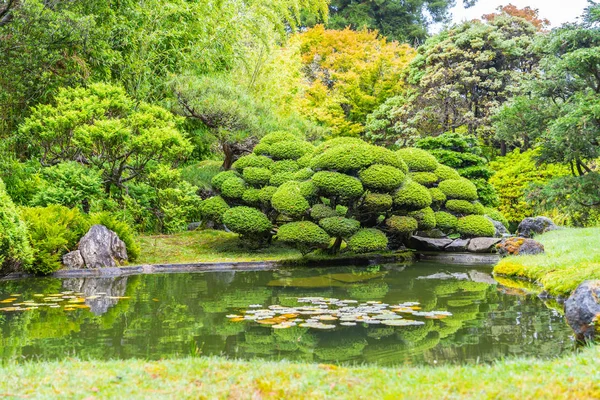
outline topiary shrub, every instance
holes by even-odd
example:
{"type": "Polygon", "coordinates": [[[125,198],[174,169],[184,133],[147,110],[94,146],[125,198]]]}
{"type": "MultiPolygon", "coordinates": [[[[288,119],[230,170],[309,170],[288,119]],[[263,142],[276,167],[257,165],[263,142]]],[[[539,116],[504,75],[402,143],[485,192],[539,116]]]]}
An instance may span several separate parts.
{"type": "Polygon", "coordinates": [[[385,220],[385,224],[389,232],[405,236],[417,230],[418,228],[418,222],[415,218],[407,216],[398,216],[394,215],[385,220]]]}
{"type": "Polygon", "coordinates": [[[242,178],[235,177],[225,180],[221,186],[221,193],[223,197],[231,199],[242,199],[243,195],[247,188],[246,182],[242,178]]]}
{"type": "Polygon", "coordinates": [[[439,211],[435,213],[436,227],[440,229],[445,233],[452,232],[456,229],[458,221],[457,217],[447,212],[439,211]]]}
{"type": "Polygon", "coordinates": [[[399,154],[403,161],[407,164],[409,171],[414,172],[432,172],[436,170],[439,164],[435,157],[430,154],[427,151],[415,148],[404,148],[397,151],[397,154],[399,154]]]}
{"type": "Polygon", "coordinates": [[[272,174],[271,170],[266,168],[254,167],[248,167],[243,170],[243,179],[251,185],[258,187],[263,186],[269,183],[272,174]]]}
{"type": "Polygon", "coordinates": [[[244,193],[242,197],[242,200],[249,205],[256,206],[260,205],[261,203],[261,189],[252,188],[248,188],[244,193]]]}
{"type": "Polygon", "coordinates": [[[370,146],[370,151],[373,162],[379,164],[392,166],[399,169],[403,174],[407,174],[409,170],[407,165],[397,153],[383,147],[375,146],[370,146]]]}
{"type": "Polygon", "coordinates": [[[424,186],[429,187],[433,186],[434,184],[438,182],[438,178],[436,174],[431,172],[414,172],[409,174],[410,179],[424,186]]]}
{"type": "Polygon", "coordinates": [[[294,180],[294,173],[292,172],[279,172],[281,173],[276,173],[272,175],[270,180],[269,183],[271,186],[276,186],[276,187],[280,186],[284,183],[294,180]]]}
{"type": "Polygon", "coordinates": [[[322,153],[315,156],[312,161],[311,166],[314,170],[331,170],[343,172],[357,171],[367,167],[374,163],[374,156],[370,145],[363,142],[359,144],[340,145],[330,148],[322,153]]]}
{"type": "Polygon", "coordinates": [[[235,171],[231,170],[227,171],[224,171],[217,174],[213,177],[211,181],[211,185],[215,188],[219,190],[221,190],[222,186],[223,183],[230,178],[239,178],[240,174],[235,171]]]}
{"type": "Polygon", "coordinates": [[[461,177],[461,175],[455,169],[448,166],[447,165],[439,164],[435,171],[432,172],[437,176],[439,181],[441,181],[453,179],[453,180],[462,178],[461,177]]]}
{"type": "Polygon", "coordinates": [[[362,145],[367,144],[363,140],[359,138],[349,137],[338,137],[326,141],[317,146],[312,154],[318,155],[316,154],[321,154],[330,149],[336,147],[346,145],[362,145]]]}
{"type": "Polygon", "coordinates": [[[266,215],[254,208],[250,207],[241,206],[228,209],[223,215],[222,219],[225,226],[232,231],[241,235],[248,236],[257,235],[262,236],[269,232],[272,228],[272,225],[266,215]]]}
{"type": "Polygon", "coordinates": [[[446,180],[439,183],[438,188],[450,199],[467,200],[472,201],[478,198],[476,186],[471,182],[466,179],[453,179],[451,180],[446,180]]]}
{"type": "Polygon", "coordinates": [[[309,221],[299,221],[285,224],[280,227],[277,233],[277,239],[294,247],[301,251],[303,256],[316,249],[328,247],[331,239],[327,233],[324,230],[314,223],[309,221]]]}
{"type": "Polygon", "coordinates": [[[314,146],[308,142],[295,140],[288,141],[280,141],[271,145],[269,153],[276,160],[295,160],[300,158],[305,155],[313,152],[314,146]]]}
{"type": "Polygon", "coordinates": [[[219,196],[215,196],[205,200],[201,203],[200,210],[203,219],[207,221],[211,221],[221,225],[222,221],[222,217],[225,212],[230,208],[223,198],[219,196]]]}
{"type": "Polygon", "coordinates": [[[434,211],[430,207],[426,207],[426,208],[419,210],[411,212],[407,215],[416,219],[418,223],[418,229],[422,231],[427,231],[432,229],[436,227],[436,220],[434,211]]]}
{"type": "Polygon", "coordinates": [[[428,207],[432,204],[432,198],[430,193],[427,188],[413,181],[406,181],[401,188],[398,189],[393,196],[393,200],[394,206],[400,209],[411,210],[416,210],[428,207]]]}
{"type": "Polygon", "coordinates": [[[393,200],[392,196],[388,194],[376,193],[367,193],[364,198],[361,207],[365,210],[370,213],[378,213],[387,211],[391,209],[393,204],[393,200]]]}
{"type": "Polygon", "coordinates": [[[274,194],[277,190],[278,188],[274,186],[266,186],[261,189],[260,190],[259,198],[261,203],[264,204],[270,204],[272,198],[274,194]]]}
{"type": "Polygon", "coordinates": [[[492,219],[501,223],[508,229],[509,227],[509,223],[505,216],[499,211],[493,208],[491,208],[485,207],[483,213],[485,215],[492,219]]]}
{"type": "Polygon", "coordinates": [[[269,144],[265,143],[259,143],[254,147],[253,152],[256,155],[269,155],[270,153],[271,146],[269,144]]]}
{"type": "Polygon", "coordinates": [[[349,208],[345,206],[341,205],[337,205],[335,209],[336,212],[338,216],[340,216],[345,217],[348,213],[349,208]]]}
{"type": "Polygon", "coordinates": [[[347,199],[351,199],[360,197],[364,191],[362,183],[358,179],[341,173],[333,172],[317,172],[312,178],[312,180],[318,189],[320,194],[327,197],[335,196],[347,199]]]}
{"type": "Polygon", "coordinates": [[[291,218],[298,218],[306,214],[310,208],[310,204],[308,202],[302,195],[299,184],[295,182],[289,182],[279,187],[272,197],[271,202],[272,206],[279,212],[291,218]]]}
{"type": "Polygon", "coordinates": [[[294,173],[294,180],[301,181],[307,180],[311,178],[314,174],[315,173],[312,169],[308,168],[303,168],[294,173]]]}
{"type": "Polygon", "coordinates": [[[432,202],[437,205],[442,204],[447,200],[447,198],[445,194],[438,188],[428,188],[429,192],[432,198],[432,202]]]}
{"type": "Polygon", "coordinates": [[[471,202],[464,200],[448,200],[445,205],[446,209],[454,213],[461,215],[465,215],[478,214],[478,207],[471,202]]]}
{"type": "Polygon", "coordinates": [[[313,220],[318,221],[322,219],[327,218],[338,216],[337,212],[330,207],[324,204],[315,204],[311,209],[310,215],[313,220]]]}
{"type": "Polygon", "coordinates": [[[356,220],[342,217],[330,217],[319,220],[319,224],[329,235],[333,237],[346,238],[351,236],[355,233],[360,229],[360,222],[356,220]]]}
{"type": "Polygon", "coordinates": [[[493,223],[489,220],[483,216],[477,215],[470,215],[459,219],[457,225],[457,231],[464,237],[493,237],[495,233],[495,229],[493,223]]]}
{"type": "Polygon", "coordinates": [[[375,164],[359,172],[359,177],[365,188],[377,191],[391,191],[399,187],[405,179],[404,173],[397,168],[387,165],[375,164]]]}
{"type": "Polygon", "coordinates": [[[33,259],[33,253],[28,240],[28,232],[26,224],[22,221],[12,200],[6,192],[3,181],[0,178],[0,271],[8,272],[17,270],[21,268],[29,268],[33,259]]]}
{"type": "Polygon", "coordinates": [[[258,156],[254,154],[250,154],[241,157],[233,163],[232,168],[241,173],[242,173],[245,168],[249,167],[270,168],[274,162],[271,158],[264,156],[258,156]]]}
{"type": "Polygon", "coordinates": [[[388,238],[384,233],[376,229],[370,228],[361,229],[350,238],[347,243],[350,250],[356,253],[365,253],[386,250],[388,245],[388,238]]]}
{"type": "Polygon", "coordinates": [[[261,139],[259,144],[271,145],[279,142],[296,141],[302,140],[300,138],[293,134],[289,132],[281,131],[276,131],[266,135],[261,139]]]}
{"type": "Polygon", "coordinates": [[[271,172],[274,174],[286,172],[296,173],[295,172],[299,171],[300,167],[296,161],[292,160],[281,160],[273,163],[270,167],[271,172]]]}
{"type": "Polygon", "coordinates": [[[308,181],[299,182],[299,186],[301,195],[307,199],[311,199],[316,197],[318,192],[318,190],[316,186],[312,180],[306,180],[308,181]]]}

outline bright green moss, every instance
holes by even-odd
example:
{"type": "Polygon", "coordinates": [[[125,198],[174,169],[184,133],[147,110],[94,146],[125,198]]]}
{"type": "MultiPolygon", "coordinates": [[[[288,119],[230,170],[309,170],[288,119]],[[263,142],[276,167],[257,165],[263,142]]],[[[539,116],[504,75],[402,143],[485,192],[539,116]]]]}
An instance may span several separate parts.
{"type": "Polygon", "coordinates": [[[359,198],[363,193],[363,187],[361,181],[355,178],[341,173],[333,172],[317,172],[312,178],[312,180],[318,189],[320,194],[326,197],[335,196],[347,199],[359,198]]]}
{"type": "Polygon", "coordinates": [[[444,203],[447,199],[446,195],[438,188],[428,188],[429,192],[432,197],[432,200],[434,204],[440,204],[444,203]]]}
{"type": "Polygon", "coordinates": [[[350,250],[356,253],[365,253],[386,250],[388,245],[388,238],[384,233],[376,229],[370,228],[365,229],[361,229],[350,238],[347,243],[350,250]]]}
{"type": "Polygon", "coordinates": [[[268,184],[272,175],[272,173],[269,169],[265,168],[255,167],[248,167],[243,170],[243,177],[245,181],[251,185],[259,187],[268,184]]]}
{"type": "Polygon", "coordinates": [[[455,169],[445,165],[441,164],[439,164],[435,171],[433,173],[437,176],[439,181],[450,180],[461,179],[460,175],[455,169]]]}
{"type": "Polygon", "coordinates": [[[387,194],[375,193],[368,193],[364,198],[362,205],[362,208],[368,212],[372,212],[376,213],[380,212],[384,212],[391,209],[393,203],[393,199],[391,195],[387,194]]]}
{"type": "Polygon", "coordinates": [[[508,229],[509,227],[509,223],[505,216],[498,210],[493,208],[485,207],[483,211],[483,214],[501,223],[508,229]]]}
{"type": "Polygon", "coordinates": [[[432,198],[430,193],[427,188],[413,181],[406,181],[401,188],[397,190],[393,197],[394,206],[399,209],[410,210],[416,210],[428,207],[432,204],[432,198]]]}
{"type": "Polygon", "coordinates": [[[335,210],[324,204],[315,204],[311,209],[310,215],[313,220],[318,221],[322,219],[327,218],[334,217],[338,215],[335,210]]]}
{"type": "Polygon", "coordinates": [[[275,174],[285,172],[290,172],[294,173],[298,171],[300,168],[297,162],[293,160],[279,160],[281,161],[274,162],[271,166],[270,168],[271,172],[275,174]]]}
{"type": "Polygon", "coordinates": [[[295,182],[288,182],[280,187],[275,193],[272,198],[271,201],[272,206],[280,213],[293,218],[299,218],[306,214],[310,208],[308,201],[302,196],[301,190],[299,184],[295,182]]]}
{"type": "Polygon", "coordinates": [[[448,200],[445,205],[445,208],[454,213],[462,215],[469,215],[478,213],[478,207],[471,202],[464,200],[448,200]]]}
{"type": "Polygon", "coordinates": [[[473,183],[466,179],[452,179],[440,182],[438,187],[449,199],[466,200],[472,201],[478,198],[476,186],[473,183]]]}
{"type": "Polygon", "coordinates": [[[294,179],[294,173],[290,172],[279,172],[281,173],[276,173],[272,175],[270,181],[269,180],[269,185],[274,186],[280,186],[284,183],[295,180],[294,179]]]}
{"type": "Polygon", "coordinates": [[[411,172],[409,175],[410,179],[424,186],[429,187],[430,187],[435,184],[438,180],[438,179],[437,175],[431,172],[411,172]]]}
{"type": "Polygon", "coordinates": [[[276,160],[296,160],[307,154],[312,154],[314,147],[313,145],[305,141],[292,140],[294,141],[281,141],[274,144],[270,145],[270,155],[276,160]]]}
{"type": "Polygon", "coordinates": [[[313,250],[319,248],[328,248],[331,239],[327,233],[324,230],[314,223],[309,221],[299,221],[285,224],[278,229],[277,238],[278,240],[291,245],[299,249],[303,255],[308,253],[313,250]]]}
{"type": "Polygon", "coordinates": [[[221,189],[221,193],[223,197],[233,199],[241,199],[243,196],[243,194],[247,188],[246,182],[242,178],[235,177],[227,179],[223,183],[221,189]]]}
{"type": "Polygon", "coordinates": [[[436,219],[434,211],[430,207],[426,207],[426,208],[409,213],[408,216],[412,217],[416,219],[418,223],[418,229],[422,231],[427,231],[432,229],[436,227],[436,219]]]}
{"type": "Polygon", "coordinates": [[[223,215],[223,223],[227,228],[236,233],[243,235],[264,234],[272,229],[272,225],[268,218],[261,212],[255,208],[242,206],[240,207],[236,207],[228,209],[223,215]]]}
{"type": "Polygon", "coordinates": [[[307,154],[302,157],[296,160],[300,168],[310,168],[311,164],[312,164],[313,154],[307,154]]]}
{"type": "Polygon", "coordinates": [[[377,146],[370,146],[370,151],[373,163],[392,166],[399,169],[404,174],[408,174],[408,166],[401,158],[397,153],[383,147],[377,146]]]}
{"type": "Polygon", "coordinates": [[[330,149],[338,146],[349,145],[362,145],[366,144],[364,141],[358,138],[348,137],[337,137],[324,142],[317,146],[314,151],[313,154],[317,155],[322,153],[330,149]]]}
{"type": "Polygon", "coordinates": [[[395,234],[406,235],[412,233],[418,229],[418,222],[415,218],[407,216],[398,216],[394,215],[389,218],[385,220],[385,224],[390,232],[395,234]]]}
{"type": "Polygon", "coordinates": [[[238,172],[231,170],[226,171],[220,172],[213,177],[211,181],[211,185],[215,188],[221,191],[222,185],[227,179],[240,177],[239,173],[236,173],[238,172]]]}
{"type": "Polygon", "coordinates": [[[316,186],[312,180],[306,180],[308,181],[299,182],[300,191],[302,196],[308,199],[309,199],[313,198],[317,196],[318,190],[316,186]]]}
{"type": "Polygon", "coordinates": [[[219,196],[215,196],[205,200],[201,203],[200,210],[203,219],[214,222],[218,223],[222,223],[222,217],[225,212],[230,208],[223,198],[219,196]]]}
{"type": "Polygon", "coordinates": [[[479,215],[484,215],[485,211],[485,207],[478,201],[474,201],[473,203],[474,209],[474,214],[479,215]]]}
{"type": "Polygon", "coordinates": [[[302,140],[295,135],[291,133],[283,131],[276,131],[266,135],[260,140],[260,144],[272,145],[276,143],[290,141],[298,141],[302,140]]]}
{"type": "Polygon", "coordinates": [[[259,156],[254,154],[250,154],[241,157],[233,163],[232,168],[241,173],[247,167],[251,167],[270,168],[274,162],[272,159],[265,156],[259,156]]]}
{"type": "Polygon", "coordinates": [[[415,148],[404,148],[397,151],[403,161],[407,164],[409,171],[414,172],[432,172],[436,170],[439,164],[434,156],[424,150],[415,148]]]}
{"type": "Polygon", "coordinates": [[[319,224],[330,236],[335,237],[340,237],[344,238],[352,236],[355,233],[360,229],[360,222],[356,220],[342,217],[330,217],[319,220],[319,224]]]}
{"type": "Polygon", "coordinates": [[[294,173],[294,180],[301,181],[307,180],[311,178],[314,174],[315,173],[312,169],[308,168],[303,168],[298,171],[294,173]]]}
{"type": "Polygon", "coordinates": [[[493,223],[489,220],[483,216],[479,215],[471,215],[458,219],[457,230],[460,235],[464,237],[493,237],[495,233],[495,229],[493,223]]]}
{"type": "Polygon", "coordinates": [[[377,191],[391,191],[399,187],[405,179],[404,173],[397,168],[389,165],[374,164],[359,173],[359,177],[365,188],[377,191]]]}
{"type": "Polygon", "coordinates": [[[436,227],[447,233],[455,230],[457,226],[458,221],[457,217],[447,212],[441,211],[435,212],[436,227]]]}

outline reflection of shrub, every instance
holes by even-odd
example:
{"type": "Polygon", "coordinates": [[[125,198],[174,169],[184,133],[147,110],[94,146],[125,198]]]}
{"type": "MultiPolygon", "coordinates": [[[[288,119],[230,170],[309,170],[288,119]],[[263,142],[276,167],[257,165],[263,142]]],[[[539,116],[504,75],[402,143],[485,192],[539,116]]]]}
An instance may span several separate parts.
{"type": "Polygon", "coordinates": [[[443,231],[446,232],[452,231],[456,229],[458,221],[457,217],[451,214],[446,212],[441,211],[435,213],[436,225],[439,228],[443,231]]]}
{"type": "Polygon", "coordinates": [[[365,187],[373,190],[390,191],[400,186],[404,179],[404,174],[398,169],[388,165],[375,164],[359,173],[359,177],[365,187]]]}
{"type": "Polygon", "coordinates": [[[235,207],[228,210],[223,214],[223,223],[232,231],[239,234],[244,235],[263,234],[271,230],[272,226],[267,217],[257,209],[249,207],[242,206],[240,207],[235,207]]]}
{"type": "Polygon", "coordinates": [[[385,220],[385,224],[388,228],[391,233],[406,235],[415,231],[418,229],[418,223],[416,219],[412,217],[402,216],[398,216],[394,215],[389,218],[385,220]]]}
{"type": "Polygon", "coordinates": [[[335,172],[319,172],[314,175],[312,179],[322,195],[329,197],[330,196],[337,196],[348,199],[356,198],[361,196],[363,192],[363,187],[360,181],[353,177],[343,174],[335,172]]]}
{"type": "Polygon", "coordinates": [[[397,151],[397,152],[406,164],[411,172],[432,172],[437,169],[438,165],[436,158],[426,151],[420,149],[414,148],[404,148],[397,151]]]}
{"type": "Polygon", "coordinates": [[[425,231],[430,230],[436,227],[436,220],[434,211],[429,207],[409,213],[409,216],[415,218],[418,223],[418,230],[425,231]]]}
{"type": "Polygon", "coordinates": [[[392,196],[388,194],[372,193],[368,193],[364,198],[362,206],[367,212],[373,212],[375,213],[380,212],[384,212],[388,210],[392,207],[393,201],[392,196]]]}
{"type": "Polygon", "coordinates": [[[347,289],[349,296],[354,299],[359,300],[369,300],[380,299],[386,296],[389,290],[388,284],[384,281],[372,280],[366,283],[357,284],[353,285],[347,289]]]}
{"type": "Polygon", "coordinates": [[[471,182],[465,179],[454,179],[452,180],[447,180],[440,182],[438,188],[450,199],[467,200],[472,201],[478,199],[477,193],[477,189],[475,185],[471,182]]]}
{"type": "Polygon", "coordinates": [[[319,225],[332,237],[338,237],[345,238],[351,236],[355,233],[360,229],[360,222],[356,220],[342,217],[331,217],[329,218],[325,218],[319,221],[319,225]]]}
{"type": "Polygon", "coordinates": [[[376,229],[369,228],[367,229],[361,229],[350,238],[348,242],[348,248],[352,251],[358,253],[364,253],[385,250],[388,244],[388,239],[384,233],[376,229]]]}
{"type": "Polygon", "coordinates": [[[326,248],[330,242],[330,237],[324,230],[314,223],[307,221],[300,221],[298,222],[293,222],[282,225],[279,229],[277,235],[278,240],[289,244],[295,247],[302,252],[303,255],[307,254],[312,251],[319,248],[326,248]]]}
{"type": "Polygon", "coordinates": [[[394,205],[398,208],[409,210],[415,210],[422,209],[431,205],[432,201],[432,197],[427,188],[413,181],[409,181],[404,183],[402,187],[395,192],[393,199],[394,205]]]}
{"type": "Polygon", "coordinates": [[[200,210],[201,215],[205,220],[212,221],[216,223],[222,223],[222,216],[229,208],[228,204],[224,200],[221,196],[216,196],[205,200],[201,203],[200,210]]]}
{"type": "Polygon", "coordinates": [[[462,236],[469,237],[493,237],[495,233],[495,229],[493,223],[489,220],[483,216],[477,215],[471,215],[458,219],[457,230],[462,236]]]}

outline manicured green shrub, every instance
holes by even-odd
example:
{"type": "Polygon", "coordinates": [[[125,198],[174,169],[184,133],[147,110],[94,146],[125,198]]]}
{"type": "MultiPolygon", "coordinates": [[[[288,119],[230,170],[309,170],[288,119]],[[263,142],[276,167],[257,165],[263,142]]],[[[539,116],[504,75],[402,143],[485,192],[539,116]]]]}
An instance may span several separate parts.
{"type": "Polygon", "coordinates": [[[232,231],[241,235],[262,235],[268,232],[272,229],[272,225],[266,215],[254,208],[250,207],[241,206],[231,208],[223,214],[223,222],[226,227],[232,231]]]}
{"type": "Polygon", "coordinates": [[[388,229],[390,233],[402,235],[407,235],[417,230],[418,228],[418,222],[415,218],[407,216],[401,216],[393,215],[385,220],[385,224],[388,229]]]}
{"type": "Polygon", "coordinates": [[[448,200],[445,205],[446,209],[454,213],[462,215],[469,215],[478,213],[478,207],[471,202],[464,200],[448,200]]]}
{"type": "Polygon", "coordinates": [[[275,162],[270,166],[270,170],[275,174],[279,173],[288,172],[295,173],[301,168],[295,160],[281,160],[275,162]]]}
{"type": "Polygon", "coordinates": [[[263,189],[249,188],[244,193],[242,197],[242,199],[245,203],[249,205],[256,206],[260,205],[261,201],[261,190],[263,189]]]}
{"type": "Polygon", "coordinates": [[[311,154],[307,154],[300,158],[296,160],[297,163],[300,168],[310,168],[310,167],[312,163],[313,155],[311,152],[311,154]]]}
{"type": "Polygon", "coordinates": [[[350,238],[347,243],[349,249],[356,253],[365,253],[386,250],[388,245],[388,238],[384,233],[376,229],[370,228],[361,229],[350,238]]]}
{"type": "Polygon", "coordinates": [[[223,214],[230,208],[223,198],[219,196],[215,196],[205,200],[201,203],[200,210],[203,219],[208,221],[212,221],[216,223],[221,224],[223,214]]]}
{"type": "Polygon", "coordinates": [[[294,179],[294,173],[292,172],[279,172],[281,173],[276,173],[272,175],[270,181],[269,180],[269,185],[279,187],[277,186],[281,186],[284,183],[295,180],[294,179]]]}
{"type": "Polygon", "coordinates": [[[269,144],[265,143],[259,143],[254,147],[253,152],[256,155],[269,155],[270,153],[271,146],[269,144]]]}
{"type": "Polygon", "coordinates": [[[305,255],[314,250],[320,248],[326,248],[329,246],[331,238],[329,236],[324,230],[314,223],[309,221],[299,221],[285,224],[280,227],[277,233],[277,240],[287,243],[300,250],[303,255],[305,255]]]}
{"type": "Polygon", "coordinates": [[[457,217],[447,212],[439,211],[435,213],[436,227],[447,233],[455,230],[457,226],[458,221],[457,217]]]}
{"type": "Polygon", "coordinates": [[[377,191],[391,191],[399,187],[404,180],[405,176],[399,169],[388,165],[375,164],[359,172],[359,177],[365,188],[377,191]]]}
{"type": "Polygon", "coordinates": [[[402,187],[397,190],[393,196],[394,206],[400,209],[411,210],[415,210],[422,209],[431,205],[432,203],[432,198],[427,188],[415,182],[409,180],[404,183],[402,187]]]}
{"type": "Polygon", "coordinates": [[[483,214],[501,223],[508,229],[509,227],[509,223],[505,216],[498,210],[493,208],[485,207],[484,210],[483,214]]]}
{"type": "Polygon", "coordinates": [[[337,196],[346,199],[351,199],[360,197],[363,193],[363,186],[359,179],[340,173],[334,172],[317,172],[312,178],[312,180],[318,189],[320,194],[326,197],[337,196]]]}
{"type": "Polygon", "coordinates": [[[326,141],[317,146],[313,152],[316,155],[321,154],[326,151],[332,148],[345,145],[363,145],[366,143],[362,139],[351,137],[338,137],[326,141]]]}
{"type": "Polygon", "coordinates": [[[306,180],[308,181],[299,182],[300,191],[301,195],[307,199],[311,199],[316,197],[318,192],[318,189],[315,184],[312,180],[306,180]]]}
{"type": "Polygon", "coordinates": [[[312,153],[314,149],[313,145],[307,142],[303,141],[294,140],[292,141],[280,141],[274,144],[270,145],[270,149],[269,154],[276,160],[294,160],[298,159],[307,154],[312,153]]]}
{"type": "Polygon", "coordinates": [[[467,179],[458,179],[454,180],[446,180],[439,183],[438,187],[449,199],[466,200],[472,201],[478,198],[476,186],[467,179]]]}
{"type": "Polygon", "coordinates": [[[439,164],[435,171],[433,173],[437,176],[439,181],[460,179],[461,175],[453,168],[443,164],[439,164]]]}
{"type": "Polygon", "coordinates": [[[464,237],[493,237],[495,233],[495,229],[493,223],[489,220],[483,216],[477,215],[470,215],[459,219],[457,225],[457,231],[464,237]]]}
{"type": "Polygon", "coordinates": [[[29,269],[33,258],[33,253],[28,240],[28,232],[26,224],[22,221],[13,202],[6,192],[3,181],[0,178],[0,271],[5,270],[15,270],[21,268],[29,269]]]}
{"type": "Polygon", "coordinates": [[[374,157],[371,146],[363,142],[359,144],[343,145],[337,146],[330,148],[321,154],[318,154],[313,158],[311,167],[315,170],[331,170],[343,172],[357,171],[367,167],[374,163],[374,157]]]}
{"type": "Polygon", "coordinates": [[[370,154],[372,158],[372,162],[376,164],[388,165],[397,168],[405,174],[407,174],[409,170],[407,165],[397,153],[383,147],[375,146],[370,146],[370,154]]]}
{"type": "Polygon", "coordinates": [[[217,174],[212,178],[211,183],[213,187],[221,191],[223,183],[230,178],[239,178],[240,174],[235,171],[231,170],[227,171],[224,171],[217,174]]]}
{"type": "Polygon", "coordinates": [[[355,233],[360,229],[360,222],[356,220],[342,217],[330,217],[319,220],[319,224],[329,235],[333,237],[337,237],[346,238],[351,236],[355,233]]]}
{"type": "Polygon", "coordinates": [[[478,201],[474,201],[473,203],[474,209],[474,214],[479,215],[484,215],[485,211],[485,207],[478,201]]]}
{"type": "Polygon", "coordinates": [[[261,203],[265,204],[269,204],[274,194],[277,190],[278,188],[274,186],[265,186],[260,190],[259,199],[261,203]]]}
{"type": "Polygon", "coordinates": [[[307,180],[311,178],[314,174],[315,173],[312,169],[308,168],[303,168],[294,173],[294,180],[301,181],[307,180]]]}
{"type": "Polygon", "coordinates": [[[311,218],[316,221],[326,218],[334,217],[338,216],[337,212],[330,207],[324,204],[317,204],[313,206],[312,207],[310,213],[311,218]]]}
{"type": "Polygon", "coordinates": [[[292,218],[299,218],[306,214],[310,208],[310,204],[308,202],[302,195],[300,187],[297,182],[289,182],[279,187],[272,198],[271,201],[272,206],[280,213],[292,218]]]}
{"type": "Polygon", "coordinates": [[[404,148],[397,151],[397,152],[408,167],[410,172],[432,172],[436,170],[439,164],[434,156],[427,152],[427,151],[415,148],[404,148]]]}
{"type": "Polygon", "coordinates": [[[289,132],[281,131],[276,131],[266,135],[261,139],[259,144],[263,144],[270,145],[281,142],[288,141],[298,141],[302,139],[293,134],[289,132]]]}
{"type": "Polygon", "coordinates": [[[247,188],[246,182],[241,178],[233,177],[235,178],[230,178],[225,181],[221,186],[221,193],[223,197],[231,199],[241,199],[243,196],[243,194],[247,188]]]}
{"type": "Polygon", "coordinates": [[[374,193],[367,193],[363,199],[362,208],[368,212],[375,212],[375,213],[388,211],[392,207],[393,201],[392,196],[388,194],[374,193]]]}
{"type": "Polygon", "coordinates": [[[265,168],[255,167],[248,167],[243,170],[243,177],[245,181],[251,185],[259,187],[268,184],[272,175],[272,173],[269,169],[265,168]]]}
{"type": "Polygon", "coordinates": [[[241,173],[247,167],[251,167],[270,168],[274,162],[271,158],[264,156],[259,156],[254,154],[250,154],[241,157],[233,163],[232,168],[241,173]]]}
{"type": "Polygon", "coordinates": [[[432,202],[435,204],[443,204],[447,199],[446,195],[438,188],[428,188],[429,192],[432,198],[432,202]]]}
{"type": "Polygon", "coordinates": [[[434,211],[429,207],[423,209],[415,211],[409,213],[408,216],[412,217],[416,219],[418,223],[418,229],[422,231],[427,231],[432,229],[436,227],[436,220],[434,211]]]}
{"type": "Polygon", "coordinates": [[[409,178],[418,183],[424,186],[429,187],[433,186],[438,180],[438,178],[436,174],[431,172],[413,172],[409,174],[409,178]]]}
{"type": "Polygon", "coordinates": [[[338,204],[335,209],[336,212],[338,216],[340,216],[344,217],[347,215],[349,208],[345,206],[341,205],[338,204]]]}

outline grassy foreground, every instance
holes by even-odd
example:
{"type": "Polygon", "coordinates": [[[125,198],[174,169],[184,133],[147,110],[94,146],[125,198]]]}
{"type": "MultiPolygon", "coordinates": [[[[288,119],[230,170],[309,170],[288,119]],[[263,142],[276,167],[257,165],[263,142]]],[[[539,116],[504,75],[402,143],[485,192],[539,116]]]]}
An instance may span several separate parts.
{"type": "Polygon", "coordinates": [[[535,238],[545,246],[546,254],[530,256],[512,256],[501,260],[494,269],[494,273],[512,277],[526,278],[540,283],[546,291],[553,295],[565,295],[572,291],[582,282],[588,279],[600,279],[600,228],[589,228],[581,229],[571,228],[548,232],[535,238]]]}
{"type": "Polygon", "coordinates": [[[34,362],[0,368],[0,396],[38,398],[120,398],[135,399],[158,398],[217,398],[248,399],[255,398],[318,399],[327,398],[452,399],[459,398],[492,399],[500,398],[519,399],[588,399],[600,397],[600,347],[585,349],[576,355],[549,361],[522,359],[502,361],[490,366],[410,367],[389,368],[367,367],[346,368],[329,365],[255,361],[230,361],[218,358],[196,358],[150,362],[137,360],[103,362],[99,361],[82,362],[70,360],[58,362],[34,362]]]}

